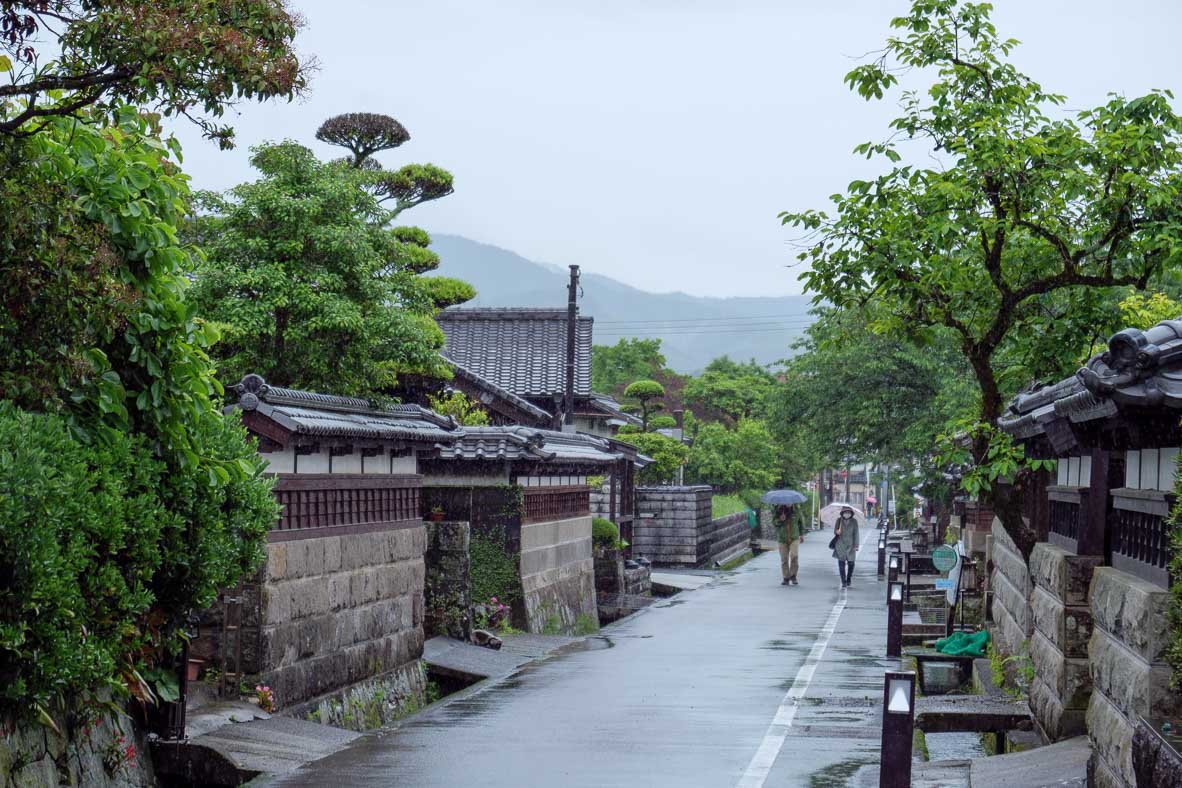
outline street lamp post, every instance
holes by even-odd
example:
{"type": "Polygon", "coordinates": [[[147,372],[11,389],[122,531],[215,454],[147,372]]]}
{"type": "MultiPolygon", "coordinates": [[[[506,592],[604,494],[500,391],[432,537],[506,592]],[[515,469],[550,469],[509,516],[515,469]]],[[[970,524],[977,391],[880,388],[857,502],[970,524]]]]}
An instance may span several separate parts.
{"type": "Polygon", "coordinates": [[[912,747],[915,709],[915,672],[886,672],[884,676],[883,719],[880,758],[880,788],[909,788],[911,781],[912,747]]]}
{"type": "Polygon", "coordinates": [[[903,605],[903,588],[900,583],[894,582],[889,585],[888,602],[888,612],[886,653],[887,657],[901,657],[901,652],[903,605]]]}

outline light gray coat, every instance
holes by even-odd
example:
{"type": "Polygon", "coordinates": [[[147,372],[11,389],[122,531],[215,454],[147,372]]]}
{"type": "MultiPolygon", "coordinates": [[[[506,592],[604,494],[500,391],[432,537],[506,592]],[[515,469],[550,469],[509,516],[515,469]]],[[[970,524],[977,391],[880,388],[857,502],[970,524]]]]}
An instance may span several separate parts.
{"type": "Polygon", "coordinates": [[[854,561],[856,554],[855,549],[859,544],[859,530],[856,517],[846,521],[839,518],[835,528],[840,529],[833,552],[833,557],[842,561],[854,561]]]}

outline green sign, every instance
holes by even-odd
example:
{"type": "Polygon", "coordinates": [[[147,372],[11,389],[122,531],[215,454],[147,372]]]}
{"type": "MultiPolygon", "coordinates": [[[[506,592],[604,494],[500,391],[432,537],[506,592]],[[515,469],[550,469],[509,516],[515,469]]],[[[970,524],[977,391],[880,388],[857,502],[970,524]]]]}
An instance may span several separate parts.
{"type": "Polygon", "coordinates": [[[932,561],[936,570],[942,573],[947,573],[953,569],[956,565],[958,560],[958,555],[954,549],[946,545],[941,545],[933,550],[932,555],[932,561]]]}

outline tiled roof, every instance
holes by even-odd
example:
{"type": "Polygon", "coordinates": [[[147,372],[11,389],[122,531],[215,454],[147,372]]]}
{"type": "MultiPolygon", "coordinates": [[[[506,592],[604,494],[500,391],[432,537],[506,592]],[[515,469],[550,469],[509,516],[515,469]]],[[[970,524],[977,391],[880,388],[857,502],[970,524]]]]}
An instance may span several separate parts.
{"type": "Polygon", "coordinates": [[[1043,434],[1050,422],[1063,421],[1077,424],[1114,416],[1124,409],[1155,408],[1182,409],[1182,319],[1160,322],[1146,331],[1129,328],[1114,334],[1110,340],[1108,350],[1094,356],[1075,375],[1051,385],[1037,387],[1019,394],[1011,401],[998,423],[1001,428],[1019,438],[1028,438],[1043,434]]]}
{"type": "Polygon", "coordinates": [[[354,438],[378,440],[406,440],[428,442],[452,441],[462,433],[453,420],[416,405],[396,405],[384,408],[375,408],[362,399],[321,394],[268,385],[259,375],[247,375],[241,382],[231,388],[239,394],[238,408],[247,412],[256,412],[270,419],[285,430],[299,435],[354,438]]]}
{"type": "Polygon", "coordinates": [[[530,460],[596,464],[607,464],[623,458],[623,454],[617,450],[606,440],[579,433],[569,433],[518,426],[500,427],[466,427],[463,434],[458,440],[436,446],[441,459],[476,460],[530,460]]]}
{"type": "Polygon", "coordinates": [[[474,389],[480,392],[475,398],[486,405],[490,404],[490,398],[499,398],[528,416],[540,422],[545,422],[551,420],[551,414],[513,393],[492,382],[454,361],[449,360],[456,378],[466,382],[474,389]]]}
{"type": "MultiPolygon", "coordinates": [[[[436,318],[447,338],[444,354],[451,360],[484,379],[516,395],[526,397],[548,397],[563,394],[565,387],[567,318],[565,309],[450,308],[440,313],[436,318]]],[[[575,394],[584,397],[591,394],[591,355],[593,318],[579,317],[576,331],[575,394]]]]}
{"type": "Polygon", "coordinates": [[[611,421],[620,424],[630,424],[641,425],[642,421],[639,417],[623,410],[623,405],[608,395],[598,394],[592,394],[590,402],[593,407],[608,415],[611,421]]]}

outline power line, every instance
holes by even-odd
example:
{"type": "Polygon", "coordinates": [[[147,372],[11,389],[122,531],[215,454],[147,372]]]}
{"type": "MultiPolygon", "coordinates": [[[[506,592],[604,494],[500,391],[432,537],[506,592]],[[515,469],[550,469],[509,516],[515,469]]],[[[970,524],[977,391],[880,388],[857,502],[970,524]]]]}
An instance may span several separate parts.
{"type": "Polygon", "coordinates": [[[806,322],[811,323],[816,321],[803,317],[787,316],[780,314],[773,315],[741,315],[729,317],[703,318],[687,318],[681,319],[677,318],[644,320],[596,320],[597,324],[601,325],[657,323],[682,323],[686,322],[701,323],[779,319],[806,322]]]}
{"type": "Polygon", "coordinates": [[[801,332],[802,328],[747,328],[674,330],[664,331],[658,329],[650,329],[635,331],[596,332],[596,336],[605,337],[679,336],[709,334],[742,334],[765,333],[782,333],[801,332]]]}
{"type": "Polygon", "coordinates": [[[795,323],[771,323],[771,321],[760,321],[760,323],[709,325],[704,325],[697,323],[673,326],[655,325],[622,325],[605,327],[604,331],[610,333],[620,331],[692,331],[698,328],[710,331],[725,331],[729,328],[785,328],[785,330],[802,330],[811,326],[813,324],[795,323]]]}

